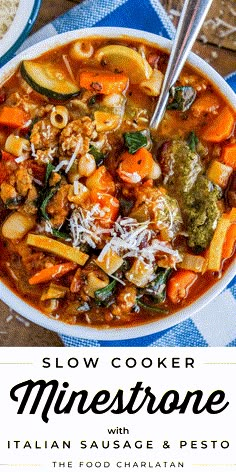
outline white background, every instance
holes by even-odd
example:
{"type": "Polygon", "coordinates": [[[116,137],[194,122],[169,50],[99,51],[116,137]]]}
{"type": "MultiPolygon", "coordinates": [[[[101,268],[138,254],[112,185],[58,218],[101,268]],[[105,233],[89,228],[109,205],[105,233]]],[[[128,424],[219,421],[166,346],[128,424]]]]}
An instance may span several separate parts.
{"type": "MultiPolygon", "coordinates": [[[[6,472],[11,469],[21,472],[36,470],[46,472],[57,470],[87,471],[92,470],[112,471],[183,470],[187,472],[206,470],[210,472],[223,472],[236,470],[236,443],[235,424],[236,416],[235,381],[236,353],[235,348],[142,348],[13,348],[0,348],[0,359],[1,386],[0,393],[0,472],[6,472]],[[140,381],[145,389],[148,385],[158,401],[169,390],[178,390],[182,402],[188,390],[193,391],[200,389],[204,392],[204,404],[212,392],[219,389],[224,391],[229,405],[222,413],[211,415],[205,411],[195,416],[190,407],[184,415],[176,411],[167,415],[157,412],[151,415],[147,413],[146,403],[138,413],[131,415],[125,413],[116,415],[109,412],[100,415],[89,412],[85,414],[77,414],[76,402],[70,414],[56,415],[53,411],[53,404],[48,414],[49,419],[48,424],[42,421],[41,412],[47,396],[43,397],[36,413],[31,415],[29,405],[22,415],[16,414],[20,404],[10,399],[10,391],[13,386],[29,379],[36,381],[42,378],[46,381],[57,379],[62,387],[63,382],[69,382],[65,397],[67,402],[72,391],[88,390],[90,402],[97,392],[104,389],[109,391],[113,399],[118,389],[124,390],[125,403],[131,398],[131,389],[140,381]],[[98,359],[97,367],[86,368],[84,359],[98,359]],[[185,360],[188,356],[194,358],[194,368],[185,368],[185,360]],[[45,357],[50,358],[51,368],[43,368],[41,360],[45,357]],[[117,368],[112,367],[112,359],[119,357],[121,367],[117,368]],[[61,445],[63,440],[70,441],[71,449],[63,449],[61,445]],[[172,368],[172,358],[179,358],[179,368],[172,368]],[[158,359],[164,359],[167,368],[158,367],[158,359]],[[117,434],[109,434],[109,428],[118,428],[117,434]],[[120,448],[116,449],[112,446],[114,441],[119,441],[120,448]],[[207,441],[207,449],[201,448],[201,441],[207,441]],[[86,441],[87,449],[81,449],[81,441],[86,441]],[[187,445],[180,449],[180,441],[186,441],[187,445]],[[163,448],[164,441],[168,441],[169,448],[163,448]],[[221,448],[222,440],[224,446],[229,442],[229,448],[221,448]],[[73,365],[79,364],[73,368],[68,367],[68,361],[73,365]],[[102,448],[102,440],[106,447],[109,440],[109,448],[102,448]],[[57,444],[59,448],[50,448],[52,444],[57,444]],[[56,368],[56,357],[61,367],[56,368]],[[137,364],[133,368],[125,364],[137,364]],[[90,447],[95,441],[98,447],[90,447]],[[27,441],[31,448],[24,446],[27,441]],[[17,449],[15,441],[20,441],[17,449]],[[147,440],[151,447],[147,449],[147,440]],[[212,441],[216,441],[214,449],[212,441]],[[45,449],[45,440],[48,445],[45,449]]],[[[20,400],[24,393],[23,389],[18,391],[20,400]]]]}

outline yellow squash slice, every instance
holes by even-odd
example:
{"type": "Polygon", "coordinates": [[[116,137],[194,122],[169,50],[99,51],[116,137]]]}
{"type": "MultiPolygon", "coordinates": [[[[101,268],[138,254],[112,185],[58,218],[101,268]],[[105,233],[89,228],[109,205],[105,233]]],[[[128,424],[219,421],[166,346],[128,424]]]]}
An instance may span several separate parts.
{"type": "Polygon", "coordinates": [[[101,48],[96,52],[95,57],[96,59],[111,71],[117,71],[125,73],[129,77],[131,84],[138,84],[141,82],[150,78],[152,73],[152,69],[147,60],[143,57],[135,50],[126,46],[118,45],[109,45],[101,48]]]}
{"type": "Polygon", "coordinates": [[[27,237],[27,244],[52,253],[58,255],[58,256],[83,266],[85,264],[89,257],[88,255],[80,251],[78,248],[69,246],[65,244],[43,235],[38,235],[30,233],[27,237]]]}

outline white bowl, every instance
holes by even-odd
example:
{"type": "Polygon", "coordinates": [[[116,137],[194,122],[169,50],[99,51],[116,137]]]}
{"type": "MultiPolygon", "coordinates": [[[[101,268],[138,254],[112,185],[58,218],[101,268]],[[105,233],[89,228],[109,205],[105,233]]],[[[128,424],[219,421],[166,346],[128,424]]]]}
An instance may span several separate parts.
{"type": "Polygon", "coordinates": [[[0,41],[0,65],[5,64],[13,55],[21,45],[31,29],[35,21],[41,5],[41,0],[23,0],[19,0],[19,4],[17,9],[16,14],[8,30],[0,41]]]}
{"type": "MultiPolygon", "coordinates": [[[[101,329],[77,325],[69,325],[59,321],[50,318],[23,301],[0,281],[0,294],[1,298],[6,304],[31,321],[46,328],[68,336],[99,340],[124,340],[149,335],[168,328],[188,318],[208,304],[212,300],[224,289],[233,278],[236,273],[235,266],[232,263],[221,279],[204,294],[189,306],[172,315],[166,317],[160,320],[133,327],[101,329]]],[[[154,43],[162,49],[168,51],[171,46],[171,41],[162,37],[153,34],[132,29],[109,27],[94,27],[96,28],[77,30],[61,34],[45,40],[31,47],[17,56],[1,69],[1,73],[0,84],[9,77],[22,60],[36,57],[49,49],[65,44],[75,39],[93,36],[116,38],[122,36],[141,39],[154,43]]],[[[236,97],[234,93],[221,76],[210,66],[195,54],[191,53],[188,62],[207,77],[217,87],[232,106],[236,107],[236,97]]]]}

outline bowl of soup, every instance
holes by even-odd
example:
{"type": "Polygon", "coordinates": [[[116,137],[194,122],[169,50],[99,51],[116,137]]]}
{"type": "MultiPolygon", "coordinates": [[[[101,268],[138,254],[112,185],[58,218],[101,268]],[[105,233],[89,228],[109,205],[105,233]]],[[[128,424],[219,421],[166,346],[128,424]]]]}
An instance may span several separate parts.
{"type": "Polygon", "coordinates": [[[6,0],[0,3],[0,67],[7,62],[19,48],[29,33],[34,24],[41,5],[41,0],[27,0],[27,8],[24,0],[6,0]]]}
{"type": "Polygon", "coordinates": [[[142,31],[119,28],[92,28],[59,35],[33,46],[8,63],[1,71],[0,103],[0,287],[2,300],[31,321],[57,332],[78,337],[109,340],[126,339],[147,335],[167,328],[191,316],[219,294],[235,274],[236,181],[235,172],[236,137],[235,132],[235,95],[227,84],[209,65],[193,53],[171,90],[166,112],[157,130],[150,129],[149,123],[158,99],[168,60],[171,41],[142,31]]]}

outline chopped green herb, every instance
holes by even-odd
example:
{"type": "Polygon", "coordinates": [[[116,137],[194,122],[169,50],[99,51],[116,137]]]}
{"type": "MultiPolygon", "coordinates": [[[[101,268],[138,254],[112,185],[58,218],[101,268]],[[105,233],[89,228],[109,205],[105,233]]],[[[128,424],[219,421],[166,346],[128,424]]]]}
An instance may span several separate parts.
{"type": "Polygon", "coordinates": [[[127,132],[123,134],[124,138],[125,144],[128,149],[129,153],[133,154],[139,149],[147,145],[147,138],[141,131],[138,131],[134,132],[127,132]]]}
{"type": "Polygon", "coordinates": [[[105,155],[94,146],[90,144],[89,153],[92,154],[95,159],[97,166],[101,165],[103,162],[105,158],[105,155]]]}
{"type": "Polygon", "coordinates": [[[198,144],[199,141],[196,135],[193,131],[191,131],[188,136],[187,141],[188,145],[191,150],[191,151],[196,152],[196,148],[198,144]]]}
{"type": "Polygon", "coordinates": [[[194,101],[196,96],[196,92],[194,88],[190,86],[179,86],[175,87],[172,87],[171,89],[169,102],[166,109],[170,110],[187,111],[191,106],[194,101]]]}

